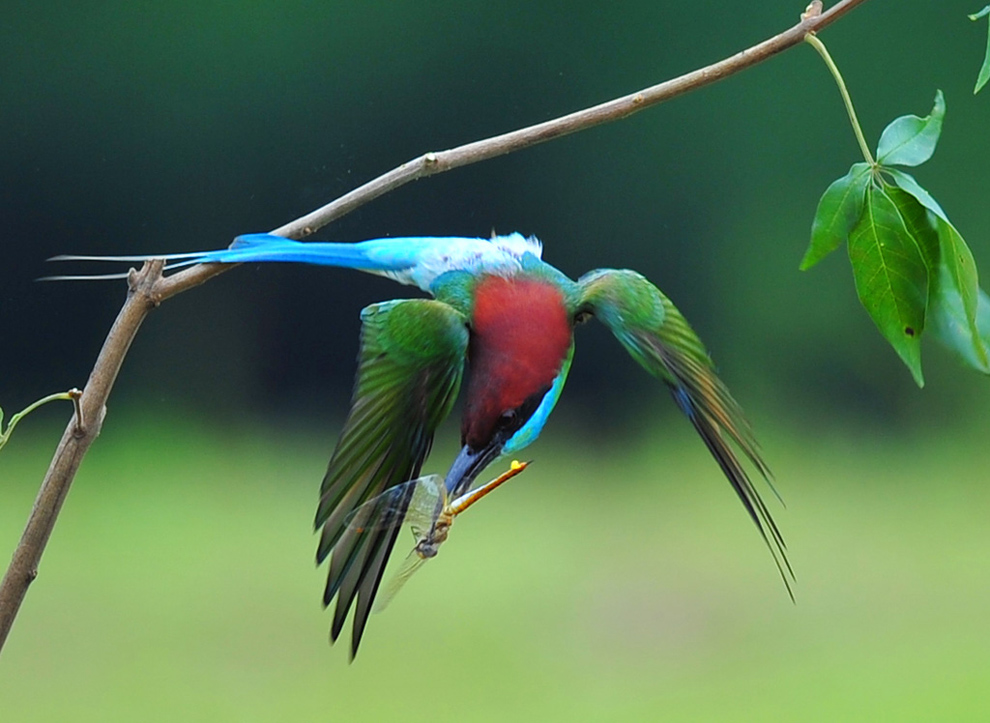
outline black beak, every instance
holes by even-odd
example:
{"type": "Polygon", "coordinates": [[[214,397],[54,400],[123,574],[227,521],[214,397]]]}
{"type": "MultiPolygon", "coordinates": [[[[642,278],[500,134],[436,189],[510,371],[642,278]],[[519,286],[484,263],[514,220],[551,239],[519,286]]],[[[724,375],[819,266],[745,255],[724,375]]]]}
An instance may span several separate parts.
{"type": "Polygon", "coordinates": [[[467,492],[478,475],[493,461],[500,455],[503,443],[494,441],[480,450],[475,450],[465,444],[451,466],[446,477],[445,485],[450,497],[455,498],[467,492]]]}

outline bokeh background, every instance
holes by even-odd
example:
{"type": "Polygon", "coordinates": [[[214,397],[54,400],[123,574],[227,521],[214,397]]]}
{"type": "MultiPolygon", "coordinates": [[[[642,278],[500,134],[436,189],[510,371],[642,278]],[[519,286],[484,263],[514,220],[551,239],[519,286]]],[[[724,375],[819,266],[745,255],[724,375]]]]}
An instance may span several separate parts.
{"type": "MultiPolygon", "coordinates": [[[[667,291],[701,333],[757,430],[788,509],[772,503],[797,571],[796,605],[791,605],[739,503],[668,398],[600,328],[582,327],[568,389],[532,456],[538,464],[459,523],[453,543],[370,626],[356,664],[348,666],[346,647],[328,648],[310,527],[320,477],[348,403],[362,306],[416,291],[347,271],[254,265],[240,268],[167,303],[144,323],[115,390],[103,433],[84,464],[0,662],[0,707],[4,721],[109,720],[463,719],[736,720],[984,720],[990,707],[990,551],[987,430],[990,383],[930,343],[925,349],[926,388],[920,391],[859,306],[842,252],[805,274],[797,271],[818,197],[859,153],[833,81],[812,49],[800,46],[745,73],[620,122],[404,187],[322,230],[318,238],[349,241],[392,235],[538,234],[545,258],[573,277],[598,266],[636,268],[667,291]]],[[[409,158],[561,115],[713,62],[791,25],[803,8],[780,0],[731,7],[713,0],[621,3],[279,2],[110,2],[6,4],[0,24],[0,245],[0,403],[8,415],[49,392],[82,385],[124,295],[124,283],[40,284],[52,254],[182,251],[225,246],[234,235],[277,227],[409,158]]],[[[937,87],[946,93],[949,114],[936,156],[915,175],[936,196],[989,270],[990,91],[972,96],[987,31],[964,16],[980,8],[961,0],[871,0],[823,33],[874,145],[886,123],[904,113],[928,114],[937,87]]],[[[27,418],[0,457],[0,551],[12,551],[69,410],[51,406],[27,418]]],[[[427,470],[443,472],[456,447],[456,420],[440,436],[427,470]]]]}

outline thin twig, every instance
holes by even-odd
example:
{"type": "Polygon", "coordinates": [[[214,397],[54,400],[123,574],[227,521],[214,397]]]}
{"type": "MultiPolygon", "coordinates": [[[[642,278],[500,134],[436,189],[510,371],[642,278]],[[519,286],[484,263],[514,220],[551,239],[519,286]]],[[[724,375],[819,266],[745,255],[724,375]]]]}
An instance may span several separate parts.
{"type": "MultiPolygon", "coordinates": [[[[806,34],[819,31],[867,0],[843,0],[820,15],[806,14],[797,25],[763,42],[716,63],[628,95],[548,121],[444,151],[425,153],[358,187],[325,205],[272,231],[276,235],[298,239],[305,238],[324,226],[382,195],[412,181],[530,147],[549,140],[627,117],[639,111],[715,82],[759,63],[802,42],[806,34]]],[[[157,290],[162,300],[200,284],[234,266],[230,264],[200,264],[167,277],[160,282],[157,290]]]]}
{"type": "Polygon", "coordinates": [[[67,400],[73,401],[74,408],[78,410],[78,400],[81,395],[81,391],[74,388],[64,392],[52,394],[36,401],[24,409],[12,416],[8,423],[6,431],[2,429],[3,412],[0,408],[0,450],[4,447],[9,440],[12,433],[19,421],[36,409],[52,401],[67,400]]]}
{"type": "MultiPolygon", "coordinates": [[[[34,580],[43,551],[81,460],[101,429],[106,401],[131,343],[147,313],[164,300],[200,284],[234,266],[230,264],[202,264],[162,278],[162,261],[152,261],[131,275],[129,294],[104,344],[79,403],[83,425],[74,416],[59,443],[24,532],[0,588],[0,651],[4,644],[29,585],[34,580]]],[[[302,238],[372,200],[411,181],[529,147],[559,137],[629,116],[646,108],[717,81],[755,65],[784,50],[801,43],[807,33],[819,31],[867,0],[843,0],[821,15],[806,14],[799,24],[761,43],[714,64],[617,99],[512,132],[438,152],[428,152],[388,172],[312,212],[272,231],[287,238],[302,238]]]]}

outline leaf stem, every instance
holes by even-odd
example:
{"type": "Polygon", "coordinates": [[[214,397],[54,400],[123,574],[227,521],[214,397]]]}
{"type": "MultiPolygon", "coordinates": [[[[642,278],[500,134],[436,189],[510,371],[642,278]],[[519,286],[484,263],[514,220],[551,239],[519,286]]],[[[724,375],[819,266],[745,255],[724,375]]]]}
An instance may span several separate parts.
{"type": "Polygon", "coordinates": [[[821,40],[813,33],[809,32],[803,39],[814,48],[819,54],[832,74],[837,84],[848,114],[853,130],[865,160],[874,168],[878,165],[872,155],[859,122],[849,93],[841,73],[821,40]]]}

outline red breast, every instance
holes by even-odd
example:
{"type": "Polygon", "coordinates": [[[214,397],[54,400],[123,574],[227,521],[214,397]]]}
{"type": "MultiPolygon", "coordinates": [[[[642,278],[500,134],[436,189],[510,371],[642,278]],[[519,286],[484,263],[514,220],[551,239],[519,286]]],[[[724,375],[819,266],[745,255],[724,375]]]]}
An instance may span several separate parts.
{"type": "Polygon", "coordinates": [[[462,427],[463,441],[476,449],[491,440],[496,422],[503,412],[517,408],[532,395],[550,388],[571,345],[572,325],[560,289],[552,283],[537,278],[486,276],[476,286],[469,357],[471,373],[462,427]]]}

